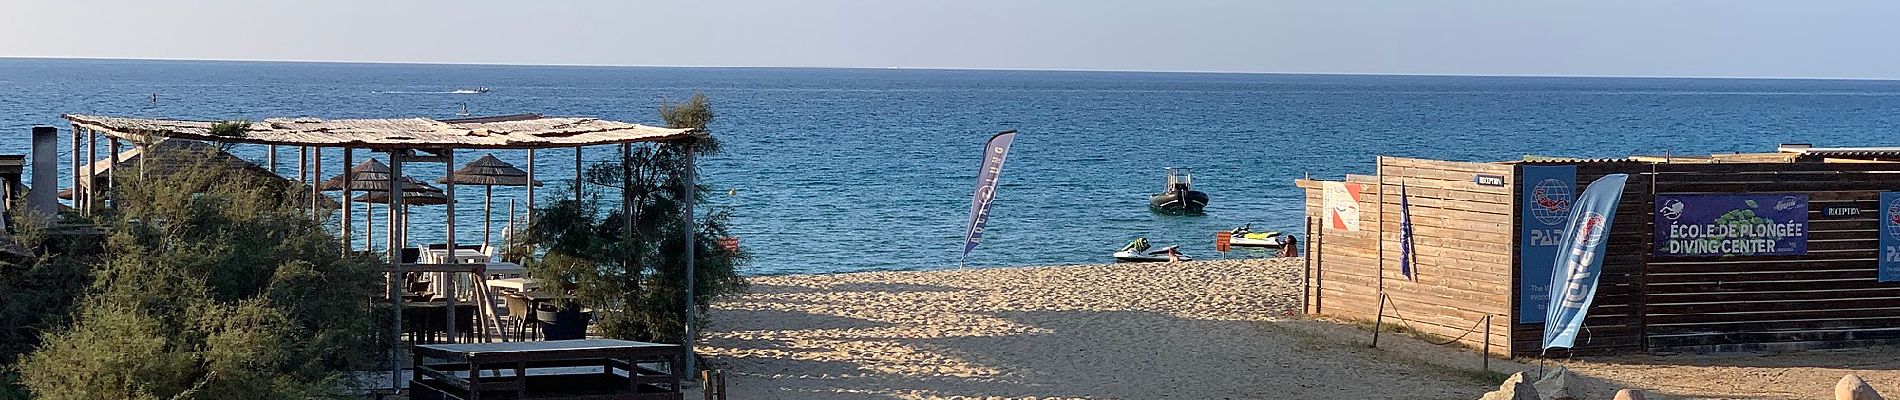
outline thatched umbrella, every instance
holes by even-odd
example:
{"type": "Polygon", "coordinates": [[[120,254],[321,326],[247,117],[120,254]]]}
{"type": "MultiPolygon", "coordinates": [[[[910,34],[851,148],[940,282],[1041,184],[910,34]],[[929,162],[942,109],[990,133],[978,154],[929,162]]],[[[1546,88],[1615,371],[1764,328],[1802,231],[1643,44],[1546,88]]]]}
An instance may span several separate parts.
{"type": "Polygon", "coordinates": [[[455,171],[437,182],[444,183],[483,185],[485,189],[484,198],[484,245],[491,244],[492,198],[492,187],[497,186],[540,186],[541,182],[529,178],[527,172],[497,158],[491,154],[487,154],[455,171]]]}
{"type": "MultiPolygon", "coordinates": [[[[326,191],[339,191],[345,189],[345,175],[349,177],[348,190],[366,193],[353,200],[364,202],[366,212],[365,239],[366,250],[373,245],[373,208],[371,204],[388,204],[389,176],[390,170],[388,166],[375,159],[368,159],[344,173],[333,177],[319,184],[319,189],[326,191]]],[[[401,185],[404,191],[404,205],[435,205],[446,204],[447,199],[441,190],[411,177],[403,176],[401,185]]],[[[345,218],[352,217],[346,214],[345,218]]]]}

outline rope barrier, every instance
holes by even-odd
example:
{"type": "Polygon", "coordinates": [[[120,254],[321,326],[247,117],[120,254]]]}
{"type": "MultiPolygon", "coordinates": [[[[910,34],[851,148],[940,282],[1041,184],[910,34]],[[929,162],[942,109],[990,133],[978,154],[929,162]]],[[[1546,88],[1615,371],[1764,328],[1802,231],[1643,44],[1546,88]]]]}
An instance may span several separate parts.
{"type": "MultiPolygon", "coordinates": [[[[1488,318],[1486,319],[1481,319],[1470,328],[1460,335],[1442,343],[1436,343],[1422,338],[1420,339],[1430,344],[1441,346],[1455,343],[1473,333],[1479,328],[1483,326],[1488,318]]],[[[1391,305],[1394,316],[1407,328],[1415,332],[1423,332],[1409,325],[1409,320],[1402,316],[1395,302],[1386,301],[1391,305]]],[[[1381,292],[1380,297],[1390,298],[1381,292]]]]}

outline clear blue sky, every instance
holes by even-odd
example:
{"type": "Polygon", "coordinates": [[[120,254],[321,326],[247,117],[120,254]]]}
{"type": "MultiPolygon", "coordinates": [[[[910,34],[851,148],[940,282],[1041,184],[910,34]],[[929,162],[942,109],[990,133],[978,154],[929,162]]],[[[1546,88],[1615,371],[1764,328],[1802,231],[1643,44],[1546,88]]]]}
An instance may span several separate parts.
{"type": "Polygon", "coordinates": [[[1900,1],[1346,1],[886,0],[775,0],[647,1],[595,0],[339,0],[317,1],[231,0],[0,0],[0,56],[618,65],[979,68],[1429,74],[1900,78],[1900,1]]]}

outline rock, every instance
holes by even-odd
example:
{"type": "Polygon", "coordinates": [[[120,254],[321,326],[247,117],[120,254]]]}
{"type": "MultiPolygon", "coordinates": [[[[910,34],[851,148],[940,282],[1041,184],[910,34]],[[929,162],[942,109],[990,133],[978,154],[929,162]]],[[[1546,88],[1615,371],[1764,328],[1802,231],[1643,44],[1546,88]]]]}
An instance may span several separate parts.
{"type": "Polygon", "coordinates": [[[1861,378],[1853,374],[1847,374],[1835,385],[1834,396],[1835,400],[1884,400],[1884,398],[1867,383],[1861,378]]]}
{"type": "Polygon", "coordinates": [[[1620,389],[1615,395],[1614,400],[1646,400],[1645,393],[1639,389],[1620,389]]]}
{"type": "Polygon", "coordinates": [[[1573,387],[1577,385],[1577,378],[1565,368],[1558,367],[1549,371],[1533,385],[1536,389],[1539,396],[1545,400],[1579,400],[1583,397],[1580,395],[1581,389],[1573,387]]]}
{"type": "Polygon", "coordinates": [[[1501,384],[1498,390],[1487,393],[1480,398],[1480,400],[1540,400],[1534,386],[1528,382],[1523,372],[1514,374],[1501,384]]]}

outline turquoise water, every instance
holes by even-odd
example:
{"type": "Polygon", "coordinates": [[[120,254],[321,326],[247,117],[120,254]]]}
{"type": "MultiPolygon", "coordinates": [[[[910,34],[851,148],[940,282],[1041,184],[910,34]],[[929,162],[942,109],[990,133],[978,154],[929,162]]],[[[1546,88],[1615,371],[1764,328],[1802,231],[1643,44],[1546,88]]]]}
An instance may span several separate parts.
{"type": "MultiPolygon", "coordinates": [[[[1900,81],[1377,76],[841,69],[665,68],[0,59],[0,153],[24,154],[30,125],[60,125],[62,112],[197,119],[257,119],[280,116],[453,118],[465,105],[477,115],[535,112],[655,123],[657,104],[704,90],[720,114],[712,129],[727,151],[705,161],[703,181],[718,189],[717,203],[735,208],[734,230],[755,259],[746,272],[758,274],[956,267],[982,140],[1004,128],[1022,131],[1007,164],[984,242],[967,261],[973,266],[1106,262],[1110,251],[1139,235],[1161,245],[1181,243],[1189,255],[1211,259],[1214,232],[1242,224],[1298,232],[1300,195],[1292,179],[1370,172],[1376,154],[1467,160],[1508,160],[1527,154],[1611,157],[1638,154],[1765,151],[1787,141],[1833,146],[1892,146],[1890,131],[1900,124],[1900,81]],[[1198,188],[1212,196],[1206,217],[1160,216],[1146,210],[1146,194],[1162,189],[1163,166],[1195,167],[1198,188]],[[493,88],[486,95],[448,93],[475,86],[493,88]]],[[[546,196],[552,197],[572,174],[572,150],[537,152],[546,196]]],[[[480,189],[460,188],[459,241],[479,241],[480,189]]],[[[416,208],[414,241],[440,239],[441,207],[416,208]]],[[[416,165],[410,175],[432,181],[442,175],[441,167],[416,165]]],[[[281,151],[282,173],[294,176],[295,151],[281,151]]],[[[497,188],[497,203],[524,198],[517,188],[497,188]]],[[[237,154],[262,161],[262,146],[239,146],[237,154]]],[[[329,151],[324,174],[338,173],[340,152],[329,151]]],[[[524,165],[523,151],[497,151],[501,159],[524,165]]],[[[603,147],[584,155],[589,162],[612,155],[603,147]]],[[[460,161],[483,154],[459,153],[460,161]]]]}

